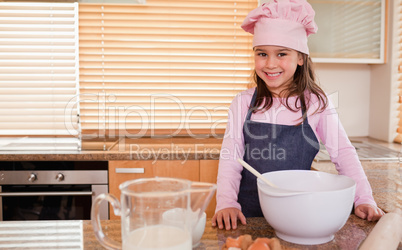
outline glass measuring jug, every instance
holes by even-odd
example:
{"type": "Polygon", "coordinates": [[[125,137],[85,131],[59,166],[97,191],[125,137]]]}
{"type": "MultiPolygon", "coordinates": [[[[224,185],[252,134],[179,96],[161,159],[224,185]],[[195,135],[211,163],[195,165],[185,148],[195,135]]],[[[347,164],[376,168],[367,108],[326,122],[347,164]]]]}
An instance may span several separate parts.
{"type": "Polygon", "coordinates": [[[97,238],[102,245],[109,249],[160,249],[171,250],[192,249],[192,231],[195,224],[194,220],[199,220],[210,201],[216,189],[216,184],[193,182],[181,179],[156,177],[154,178],[139,179],[128,181],[123,183],[118,187],[121,191],[121,198],[120,203],[117,198],[110,194],[100,194],[94,201],[91,212],[91,218],[94,231],[97,238]],[[113,208],[115,214],[121,216],[121,227],[122,243],[113,240],[109,238],[102,232],[101,223],[99,217],[99,206],[101,202],[107,200],[113,208]],[[181,211],[180,216],[176,216],[174,222],[166,219],[166,215],[174,211],[181,211]]]}

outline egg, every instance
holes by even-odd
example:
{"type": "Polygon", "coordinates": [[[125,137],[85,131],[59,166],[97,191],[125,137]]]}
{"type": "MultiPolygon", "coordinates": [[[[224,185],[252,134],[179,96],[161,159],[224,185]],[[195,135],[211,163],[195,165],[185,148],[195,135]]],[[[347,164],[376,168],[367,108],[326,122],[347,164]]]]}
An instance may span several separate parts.
{"type": "Polygon", "coordinates": [[[250,245],[250,247],[246,250],[270,250],[270,249],[269,245],[268,247],[269,239],[265,238],[257,238],[254,242],[254,243],[250,245]]]}
{"type": "Polygon", "coordinates": [[[280,250],[282,249],[279,241],[277,238],[257,238],[254,242],[253,240],[251,236],[252,235],[244,234],[246,235],[242,235],[237,238],[233,238],[229,237],[226,239],[226,243],[224,244],[222,249],[225,250],[280,250]]]}
{"type": "Polygon", "coordinates": [[[235,239],[230,237],[227,238],[226,243],[226,247],[229,248],[241,248],[241,244],[243,236],[241,236],[235,239]]]}

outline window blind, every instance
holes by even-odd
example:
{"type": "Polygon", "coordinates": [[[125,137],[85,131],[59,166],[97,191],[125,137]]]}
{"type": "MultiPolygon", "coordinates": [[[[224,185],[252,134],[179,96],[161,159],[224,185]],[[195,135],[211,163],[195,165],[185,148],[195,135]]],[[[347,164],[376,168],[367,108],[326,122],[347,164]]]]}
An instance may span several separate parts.
{"type": "Polygon", "coordinates": [[[0,7],[0,150],[76,150],[80,148],[79,132],[77,112],[78,103],[77,98],[78,90],[78,3],[45,3],[1,2],[0,7]]]}
{"type": "Polygon", "coordinates": [[[107,138],[122,136],[135,137],[160,134],[169,136],[182,135],[216,134],[223,133],[226,126],[229,105],[236,94],[247,88],[253,67],[252,48],[252,37],[242,30],[240,26],[248,12],[257,7],[257,0],[147,0],[146,5],[88,4],[80,3],[79,8],[80,80],[80,118],[84,139],[107,138]]]}

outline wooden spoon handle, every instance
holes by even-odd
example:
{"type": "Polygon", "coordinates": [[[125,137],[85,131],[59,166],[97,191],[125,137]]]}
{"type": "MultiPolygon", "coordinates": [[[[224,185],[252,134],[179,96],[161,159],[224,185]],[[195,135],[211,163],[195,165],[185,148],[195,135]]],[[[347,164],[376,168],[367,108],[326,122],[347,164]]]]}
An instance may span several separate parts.
{"type": "Polygon", "coordinates": [[[251,166],[240,158],[237,159],[240,164],[253,174],[258,178],[259,178],[267,184],[268,185],[277,188],[277,186],[271,182],[269,181],[265,178],[257,171],[251,166]]]}

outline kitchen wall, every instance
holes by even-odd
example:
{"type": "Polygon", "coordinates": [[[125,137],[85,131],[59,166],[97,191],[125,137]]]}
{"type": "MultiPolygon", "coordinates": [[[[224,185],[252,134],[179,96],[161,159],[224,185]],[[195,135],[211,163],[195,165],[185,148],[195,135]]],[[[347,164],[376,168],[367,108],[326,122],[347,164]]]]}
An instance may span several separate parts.
{"type": "Polygon", "coordinates": [[[399,41],[399,36],[397,27],[399,21],[398,12],[400,11],[399,6],[399,1],[389,0],[388,3],[388,25],[387,48],[387,64],[373,65],[371,67],[371,86],[370,99],[369,136],[378,139],[390,142],[395,138],[397,134],[396,130],[398,126],[399,119],[398,117],[399,113],[398,109],[399,105],[398,100],[398,74],[397,72],[399,63],[397,50],[399,41]]]}
{"type": "Polygon", "coordinates": [[[369,114],[370,92],[370,66],[365,64],[346,64],[316,63],[316,71],[319,81],[325,92],[331,96],[331,100],[337,109],[341,122],[349,136],[368,136],[369,132],[369,114]]]}

